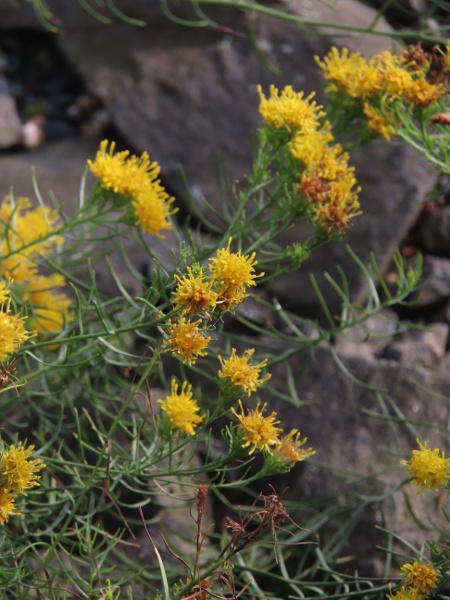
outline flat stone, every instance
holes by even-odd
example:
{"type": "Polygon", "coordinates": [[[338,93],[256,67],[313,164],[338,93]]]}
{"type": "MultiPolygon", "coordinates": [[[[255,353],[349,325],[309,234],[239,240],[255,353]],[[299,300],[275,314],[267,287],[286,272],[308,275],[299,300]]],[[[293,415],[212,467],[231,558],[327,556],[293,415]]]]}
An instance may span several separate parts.
{"type": "MultiPolygon", "coordinates": [[[[288,360],[292,375],[302,370],[302,376],[296,387],[302,406],[296,407],[279,399],[267,389],[261,395],[268,404],[268,411],[275,410],[286,432],[297,427],[308,438],[306,446],[312,446],[317,453],[310,460],[294,467],[289,474],[274,481],[279,490],[289,485],[287,497],[315,502],[325,497],[335,505],[346,504],[348,497],[357,495],[359,484],[361,495],[367,498],[381,496],[389,489],[398,485],[408,474],[400,460],[410,458],[412,449],[418,448],[415,437],[420,434],[431,448],[439,447],[443,451],[447,448],[446,434],[428,426],[429,423],[444,424],[448,421],[448,405],[436,396],[443,398],[450,396],[450,384],[448,378],[450,355],[432,369],[424,369],[419,366],[383,359],[369,359],[356,348],[352,356],[339,354],[339,365],[325,343],[315,348],[314,355],[303,372],[304,356],[300,353],[288,360]],[[402,418],[408,419],[412,424],[410,429],[402,418]],[[343,370],[352,375],[353,381],[343,370]]],[[[381,505],[392,515],[396,535],[405,539],[415,547],[421,547],[424,539],[423,525],[427,527],[427,541],[437,540],[448,525],[442,512],[436,510],[436,494],[430,490],[419,496],[415,486],[407,484],[381,505]],[[418,518],[412,518],[408,503],[418,518]]],[[[376,550],[376,544],[384,545],[376,526],[384,523],[379,504],[375,504],[363,511],[355,539],[350,538],[350,545],[354,550],[355,559],[350,566],[374,574],[385,556],[376,550]]],[[[283,394],[287,393],[286,362],[271,369],[272,378],[270,384],[283,394]]],[[[394,548],[404,552],[404,546],[394,540],[394,548]]]]}
{"type": "Polygon", "coordinates": [[[435,369],[445,356],[449,330],[449,325],[446,323],[435,323],[427,326],[424,330],[410,328],[400,335],[395,337],[393,341],[388,344],[383,353],[384,358],[392,359],[410,367],[422,367],[428,369],[435,369]]]}
{"type": "Polygon", "coordinates": [[[450,206],[444,206],[437,209],[421,218],[414,229],[414,241],[419,244],[423,250],[432,254],[441,256],[450,257],[450,206]]]}
{"type": "Polygon", "coordinates": [[[443,303],[446,299],[450,299],[450,259],[437,257],[432,255],[425,255],[423,259],[423,274],[422,279],[423,285],[420,290],[411,297],[412,305],[408,307],[408,311],[413,312],[420,312],[424,309],[431,309],[443,303]]]}

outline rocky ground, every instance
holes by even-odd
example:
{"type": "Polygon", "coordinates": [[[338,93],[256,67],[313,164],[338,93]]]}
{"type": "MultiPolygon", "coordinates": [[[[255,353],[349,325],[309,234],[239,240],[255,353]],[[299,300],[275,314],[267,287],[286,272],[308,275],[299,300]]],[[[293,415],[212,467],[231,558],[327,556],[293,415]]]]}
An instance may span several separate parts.
{"type": "MultiPolygon", "coordinates": [[[[42,196],[48,198],[50,192],[70,210],[88,157],[93,157],[103,136],[115,139],[138,153],[145,150],[162,165],[164,181],[182,207],[185,200],[177,165],[183,164],[192,195],[201,208],[202,195],[217,203],[215,155],[219,151],[231,181],[250,169],[249,133],[258,121],[256,85],[290,84],[309,92],[323,88],[313,56],[325,54],[336,39],[305,36],[292,24],[256,17],[250,22],[272,69],[268,69],[259,59],[249,35],[250,21],[241,13],[226,11],[213,13],[220,28],[193,29],[174,24],[145,2],[133,2],[132,16],[149,22],[145,29],[121,22],[104,25],[61,1],[59,17],[63,25],[58,36],[42,31],[28,5],[20,9],[0,7],[0,194],[34,195],[30,173],[33,166],[42,196]]],[[[424,253],[424,280],[429,282],[413,305],[371,320],[368,331],[351,331],[346,339],[335,340],[334,348],[318,347],[298,385],[303,429],[329,473],[318,467],[300,468],[298,480],[289,480],[293,493],[307,497],[342,494],[346,481],[332,471],[341,467],[359,473],[381,473],[393,460],[381,451],[387,442],[383,409],[401,419],[402,414],[417,423],[447,423],[450,392],[448,338],[450,318],[450,202],[448,178],[441,177],[414,152],[403,145],[378,142],[353,154],[361,195],[363,213],[345,239],[364,263],[372,251],[388,282],[395,247],[400,247],[407,262],[424,253]],[[391,406],[382,407],[369,385],[393,397],[400,414],[391,406]],[[367,385],[365,389],[343,374],[333,355],[334,351],[350,374],[367,385]],[[405,329],[398,326],[399,316],[428,329],[405,329]],[[429,191],[436,190],[433,202],[426,202],[429,191]]],[[[336,243],[315,254],[299,273],[282,278],[265,291],[301,316],[319,317],[319,308],[309,280],[310,272],[325,286],[322,272],[336,273],[337,263],[345,269],[354,299],[362,302],[367,292],[361,272],[355,269],[342,243],[336,243]]],[[[332,13],[321,16],[362,26],[374,19],[371,9],[349,0],[340,0],[332,13]]],[[[393,508],[396,524],[411,543],[421,545],[424,536],[407,509],[402,493],[396,494],[393,508]]],[[[391,46],[388,38],[369,36],[338,41],[368,56],[391,46]]],[[[411,494],[410,501],[436,534],[440,526],[432,499],[425,505],[411,494]]],[[[293,0],[290,10],[308,16],[332,10],[321,3],[293,0]]],[[[406,454],[415,443],[411,429],[399,433],[399,445],[406,454]]],[[[286,386],[285,365],[272,375],[283,390],[286,386]]],[[[381,517],[367,511],[367,527],[371,532],[381,517]]],[[[294,408],[284,405],[279,412],[287,423],[294,408]]],[[[288,233],[287,242],[301,238],[301,226],[288,233]]],[[[329,291],[331,309],[338,313],[339,301],[329,291]]],[[[395,484],[389,477],[379,476],[381,484],[395,484]]],[[[135,258],[144,269],[146,259],[143,255],[135,258]]],[[[298,358],[289,366],[298,373],[298,358]]],[[[363,543],[373,544],[373,536],[363,543]]]]}

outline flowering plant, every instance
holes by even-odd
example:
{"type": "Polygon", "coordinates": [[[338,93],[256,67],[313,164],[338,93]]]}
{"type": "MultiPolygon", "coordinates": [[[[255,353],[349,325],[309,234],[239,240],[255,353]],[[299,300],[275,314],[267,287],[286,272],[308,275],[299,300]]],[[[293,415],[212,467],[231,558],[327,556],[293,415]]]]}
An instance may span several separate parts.
{"type": "MultiPolygon", "coordinates": [[[[396,291],[389,291],[374,262],[373,268],[383,293],[383,300],[373,291],[362,317],[338,283],[331,280],[345,304],[345,318],[333,318],[319,289],[316,294],[328,320],[328,328],[300,319],[263,295],[264,283],[300,268],[314,250],[342,237],[360,214],[358,178],[338,129],[351,104],[352,122],[364,125],[358,144],[375,135],[406,137],[399,114],[415,106],[414,118],[420,123],[427,111],[443,110],[444,83],[428,82],[425,63],[410,56],[381,55],[370,61],[334,49],[319,64],[329,82],[330,105],[326,110],[300,91],[258,88],[262,121],[252,172],[244,185],[218,207],[205,203],[204,211],[196,211],[200,226],[195,230],[177,220],[177,205],[160,180],[160,167],[145,152],[139,157],[105,140],[87,166],[96,179],[90,196],[85,191],[87,172],[82,179],[79,203],[72,215],[44,204],[39,194],[34,209],[30,200],[9,195],[0,206],[1,264],[0,298],[1,306],[0,358],[3,366],[0,406],[3,427],[0,463],[1,585],[14,597],[82,597],[119,598],[122,588],[130,598],[204,599],[214,597],[237,598],[247,590],[254,597],[265,597],[249,572],[280,570],[292,593],[299,581],[289,578],[286,556],[280,549],[292,536],[294,547],[313,540],[293,521],[281,492],[257,493],[254,488],[263,477],[284,475],[303,461],[315,460],[315,448],[306,446],[308,429],[300,410],[288,425],[272,406],[274,396],[282,397],[273,383],[271,369],[290,358],[333,338],[387,306],[403,301],[418,285],[421,267],[406,269],[397,254],[396,291]],[[245,491],[252,499],[247,507],[224,517],[222,530],[214,530],[207,513],[211,497],[229,509],[232,494],[245,491]],[[300,220],[308,222],[311,235],[288,246],[282,236],[300,220]],[[141,274],[133,258],[137,248],[144,252],[153,272],[141,274]],[[270,317],[253,318],[244,312],[248,300],[270,312],[270,317]],[[113,247],[121,260],[120,275],[111,258],[113,247]],[[16,510],[15,499],[28,496],[20,515],[16,510]],[[103,282],[96,273],[106,264],[108,279],[103,282]],[[174,509],[185,514],[181,523],[176,520],[174,509]],[[233,323],[240,323],[239,335],[233,333],[233,323]],[[159,528],[163,545],[154,541],[159,528]],[[194,542],[185,549],[183,536],[194,542]],[[269,543],[270,552],[259,550],[269,543]]],[[[423,445],[406,464],[414,483],[422,488],[447,486],[449,474],[447,459],[423,445]]],[[[381,589],[390,597],[423,597],[440,583],[445,569],[423,560],[403,567],[406,582],[394,595],[385,582],[381,589]]],[[[433,150],[436,165],[448,161],[433,150]]],[[[283,399],[295,399],[295,385],[283,399]]]]}

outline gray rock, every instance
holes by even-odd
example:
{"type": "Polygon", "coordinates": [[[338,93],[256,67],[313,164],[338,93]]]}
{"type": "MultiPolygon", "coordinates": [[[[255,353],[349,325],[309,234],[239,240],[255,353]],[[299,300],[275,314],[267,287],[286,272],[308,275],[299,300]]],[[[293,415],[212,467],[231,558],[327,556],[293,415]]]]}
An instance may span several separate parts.
{"type": "MultiPolygon", "coordinates": [[[[278,488],[289,485],[288,495],[308,501],[318,502],[324,495],[336,505],[348,502],[348,497],[379,498],[370,508],[370,502],[363,513],[364,535],[351,544],[351,553],[357,556],[356,568],[360,569],[359,558],[371,557],[361,566],[372,574],[376,572],[384,553],[377,554],[376,544],[385,545],[375,526],[383,524],[382,511],[390,516],[395,532],[417,548],[421,547],[425,540],[437,540],[448,527],[444,515],[435,509],[436,495],[431,489],[420,495],[416,494],[417,488],[409,484],[395,492],[391,499],[381,500],[385,491],[396,486],[408,477],[406,468],[400,464],[401,459],[410,459],[412,449],[418,448],[415,438],[420,435],[428,442],[429,447],[447,448],[446,435],[428,424],[446,424],[448,417],[448,405],[438,399],[450,395],[450,384],[448,379],[449,355],[433,370],[427,370],[415,365],[404,365],[391,360],[367,358],[356,348],[352,355],[339,355],[340,367],[326,345],[320,345],[315,351],[313,359],[309,362],[297,387],[298,396],[305,402],[301,407],[295,407],[267,393],[264,398],[268,403],[268,410],[276,410],[283,426],[288,430],[296,426],[316,451],[316,455],[306,462],[293,468],[285,478],[280,478],[278,488]],[[430,528],[425,534],[419,522],[430,528]],[[343,367],[352,375],[354,381],[344,372],[343,367]]],[[[287,393],[285,364],[279,364],[272,372],[271,384],[283,393],[287,393]]],[[[289,364],[292,373],[297,373],[303,365],[303,358],[301,354],[290,359],[289,364]]],[[[395,541],[395,548],[404,553],[405,547],[395,541]]]]}
{"type": "Polygon", "coordinates": [[[0,78],[0,149],[4,150],[19,145],[22,140],[22,125],[19,118],[15,102],[12,96],[10,96],[7,90],[7,86],[2,78],[0,78]]]}
{"type": "Polygon", "coordinates": [[[385,349],[383,355],[386,358],[400,362],[403,366],[412,367],[417,366],[429,369],[435,369],[438,364],[442,361],[445,355],[449,329],[448,323],[435,323],[426,327],[426,330],[416,329],[409,329],[389,343],[385,349]]]}
{"type": "Polygon", "coordinates": [[[421,219],[414,231],[414,240],[420,245],[423,250],[432,254],[443,256],[450,257],[450,206],[444,206],[428,214],[421,219]]]}
{"type": "Polygon", "coordinates": [[[414,303],[409,309],[413,312],[423,311],[424,308],[432,308],[442,303],[447,299],[450,299],[450,259],[437,257],[430,255],[425,255],[423,261],[423,286],[418,292],[413,295],[411,299],[414,303]]]}

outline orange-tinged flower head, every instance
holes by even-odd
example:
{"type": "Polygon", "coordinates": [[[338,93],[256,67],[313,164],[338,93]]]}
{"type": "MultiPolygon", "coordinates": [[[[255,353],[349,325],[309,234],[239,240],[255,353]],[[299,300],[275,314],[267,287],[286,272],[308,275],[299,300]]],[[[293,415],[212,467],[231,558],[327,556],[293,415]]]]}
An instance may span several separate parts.
{"type": "Polygon", "coordinates": [[[157,400],[161,405],[161,409],[166,412],[172,427],[181,429],[190,435],[195,435],[194,427],[203,421],[204,416],[197,415],[200,409],[195,399],[192,398],[192,386],[185,381],[183,382],[181,391],[178,394],[178,385],[173,378],[171,386],[171,394],[167,396],[166,400],[157,400]]]}
{"type": "Polygon", "coordinates": [[[187,362],[190,366],[194,364],[199,356],[206,356],[207,353],[202,351],[208,346],[211,337],[205,337],[199,328],[200,320],[193,322],[189,319],[187,320],[183,317],[179,317],[173,324],[168,334],[168,340],[172,354],[182,356],[183,362],[187,362]]]}
{"type": "Polygon", "coordinates": [[[240,250],[236,253],[229,252],[232,239],[230,236],[227,248],[219,249],[215,258],[210,259],[210,267],[211,279],[216,288],[218,296],[217,300],[217,304],[222,310],[231,309],[240,304],[247,295],[245,292],[247,286],[256,286],[255,279],[264,275],[264,272],[256,276],[254,266],[258,263],[255,259],[255,253],[248,255],[243,255],[240,250]]]}
{"type": "Polygon", "coordinates": [[[299,131],[304,132],[316,129],[319,125],[319,120],[324,114],[319,106],[312,100],[314,93],[305,98],[303,92],[296,93],[291,86],[286,86],[282,91],[280,96],[278,89],[273,85],[270,86],[270,95],[267,99],[263,93],[260,84],[257,88],[260,99],[260,105],[259,110],[264,120],[270,125],[276,128],[284,128],[290,132],[299,131]]]}
{"type": "Polygon", "coordinates": [[[271,378],[270,374],[260,377],[261,370],[267,365],[267,358],[257,365],[252,365],[249,361],[255,351],[254,349],[247,349],[241,357],[236,355],[236,350],[233,348],[229,359],[222,359],[221,355],[219,358],[223,369],[218,372],[219,377],[228,381],[234,386],[243,390],[248,396],[255,391],[266,381],[271,378]]]}
{"type": "Polygon", "coordinates": [[[9,490],[15,494],[22,493],[26,495],[25,490],[40,485],[38,479],[40,478],[39,471],[46,466],[41,459],[37,459],[29,460],[34,448],[33,444],[25,449],[21,441],[17,446],[12,444],[7,451],[2,453],[0,459],[0,487],[9,490]]]}
{"type": "Polygon", "coordinates": [[[416,560],[413,564],[407,563],[401,567],[401,573],[406,579],[406,585],[415,589],[421,594],[427,597],[430,591],[437,587],[439,580],[439,574],[435,569],[433,563],[423,563],[416,560]]]}
{"type": "Polygon", "coordinates": [[[433,450],[427,447],[426,441],[423,446],[417,438],[417,442],[421,450],[412,450],[413,455],[410,461],[403,460],[401,464],[408,466],[408,472],[413,479],[412,483],[420,488],[420,492],[423,492],[425,488],[432,488],[437,492],[439,486],[445,486],[450,476],[450,459],[446,458],[443,451],[441,455],[438,447],[433,450]]]}
{"type": "Polygon", "coordinates": [[[15,512],[15,508],[14,504],[16,496],[13,492],[3,487],[0,487],[0,524],[3,524],[9,521],[9,516],[13,515],[18,515],[21,513],[15,512]]]}
{"type": "Polygon", "coordinates": [[[265,450],[272,455],[272,447],[276,445],[279,440],[279,436],[283,430],[275,426],[280,422],[276,420],[277,415],[274,411],[270,416],[265,417],[263,415],[267,405],[265,403],[260,410],[260,403],[258,403],[256,409],[248,409],[246,416],[241,401],[239,400],[241,414],[237,414],[233,407],[232,411],[240,421],[239,428],[242,438],[244,442],[242,447],[250,447],[249,452],[250,456],[256,450],[265,450]]]}
{"type": "Polygon", "coordinates": [[[183,276],[182,280],[178,275],[174,275],[177,282],[177,289],[172,295],[173,303],[175,309],[181,309],[183,313],[195,314],[198,313],[206,313],[209,309],[214,310],[217,298],[217,293],[213,291],[211,279],[206,278],[202,268],[197,276],[193,274],[191,267],[187,266],[188,276],[183,276]]]}
{"type": "Polygon", "coordinates": [[[277,442],[275,452],[275,456],[284,462],[289,465],[302,461],[314,455],[315,451],[311,447],[307,448],[300,448],[306,443],[307,439],[306,437],[300,440],[300,433],[297,429],[293,429],[287,435],[277,442]]]}

